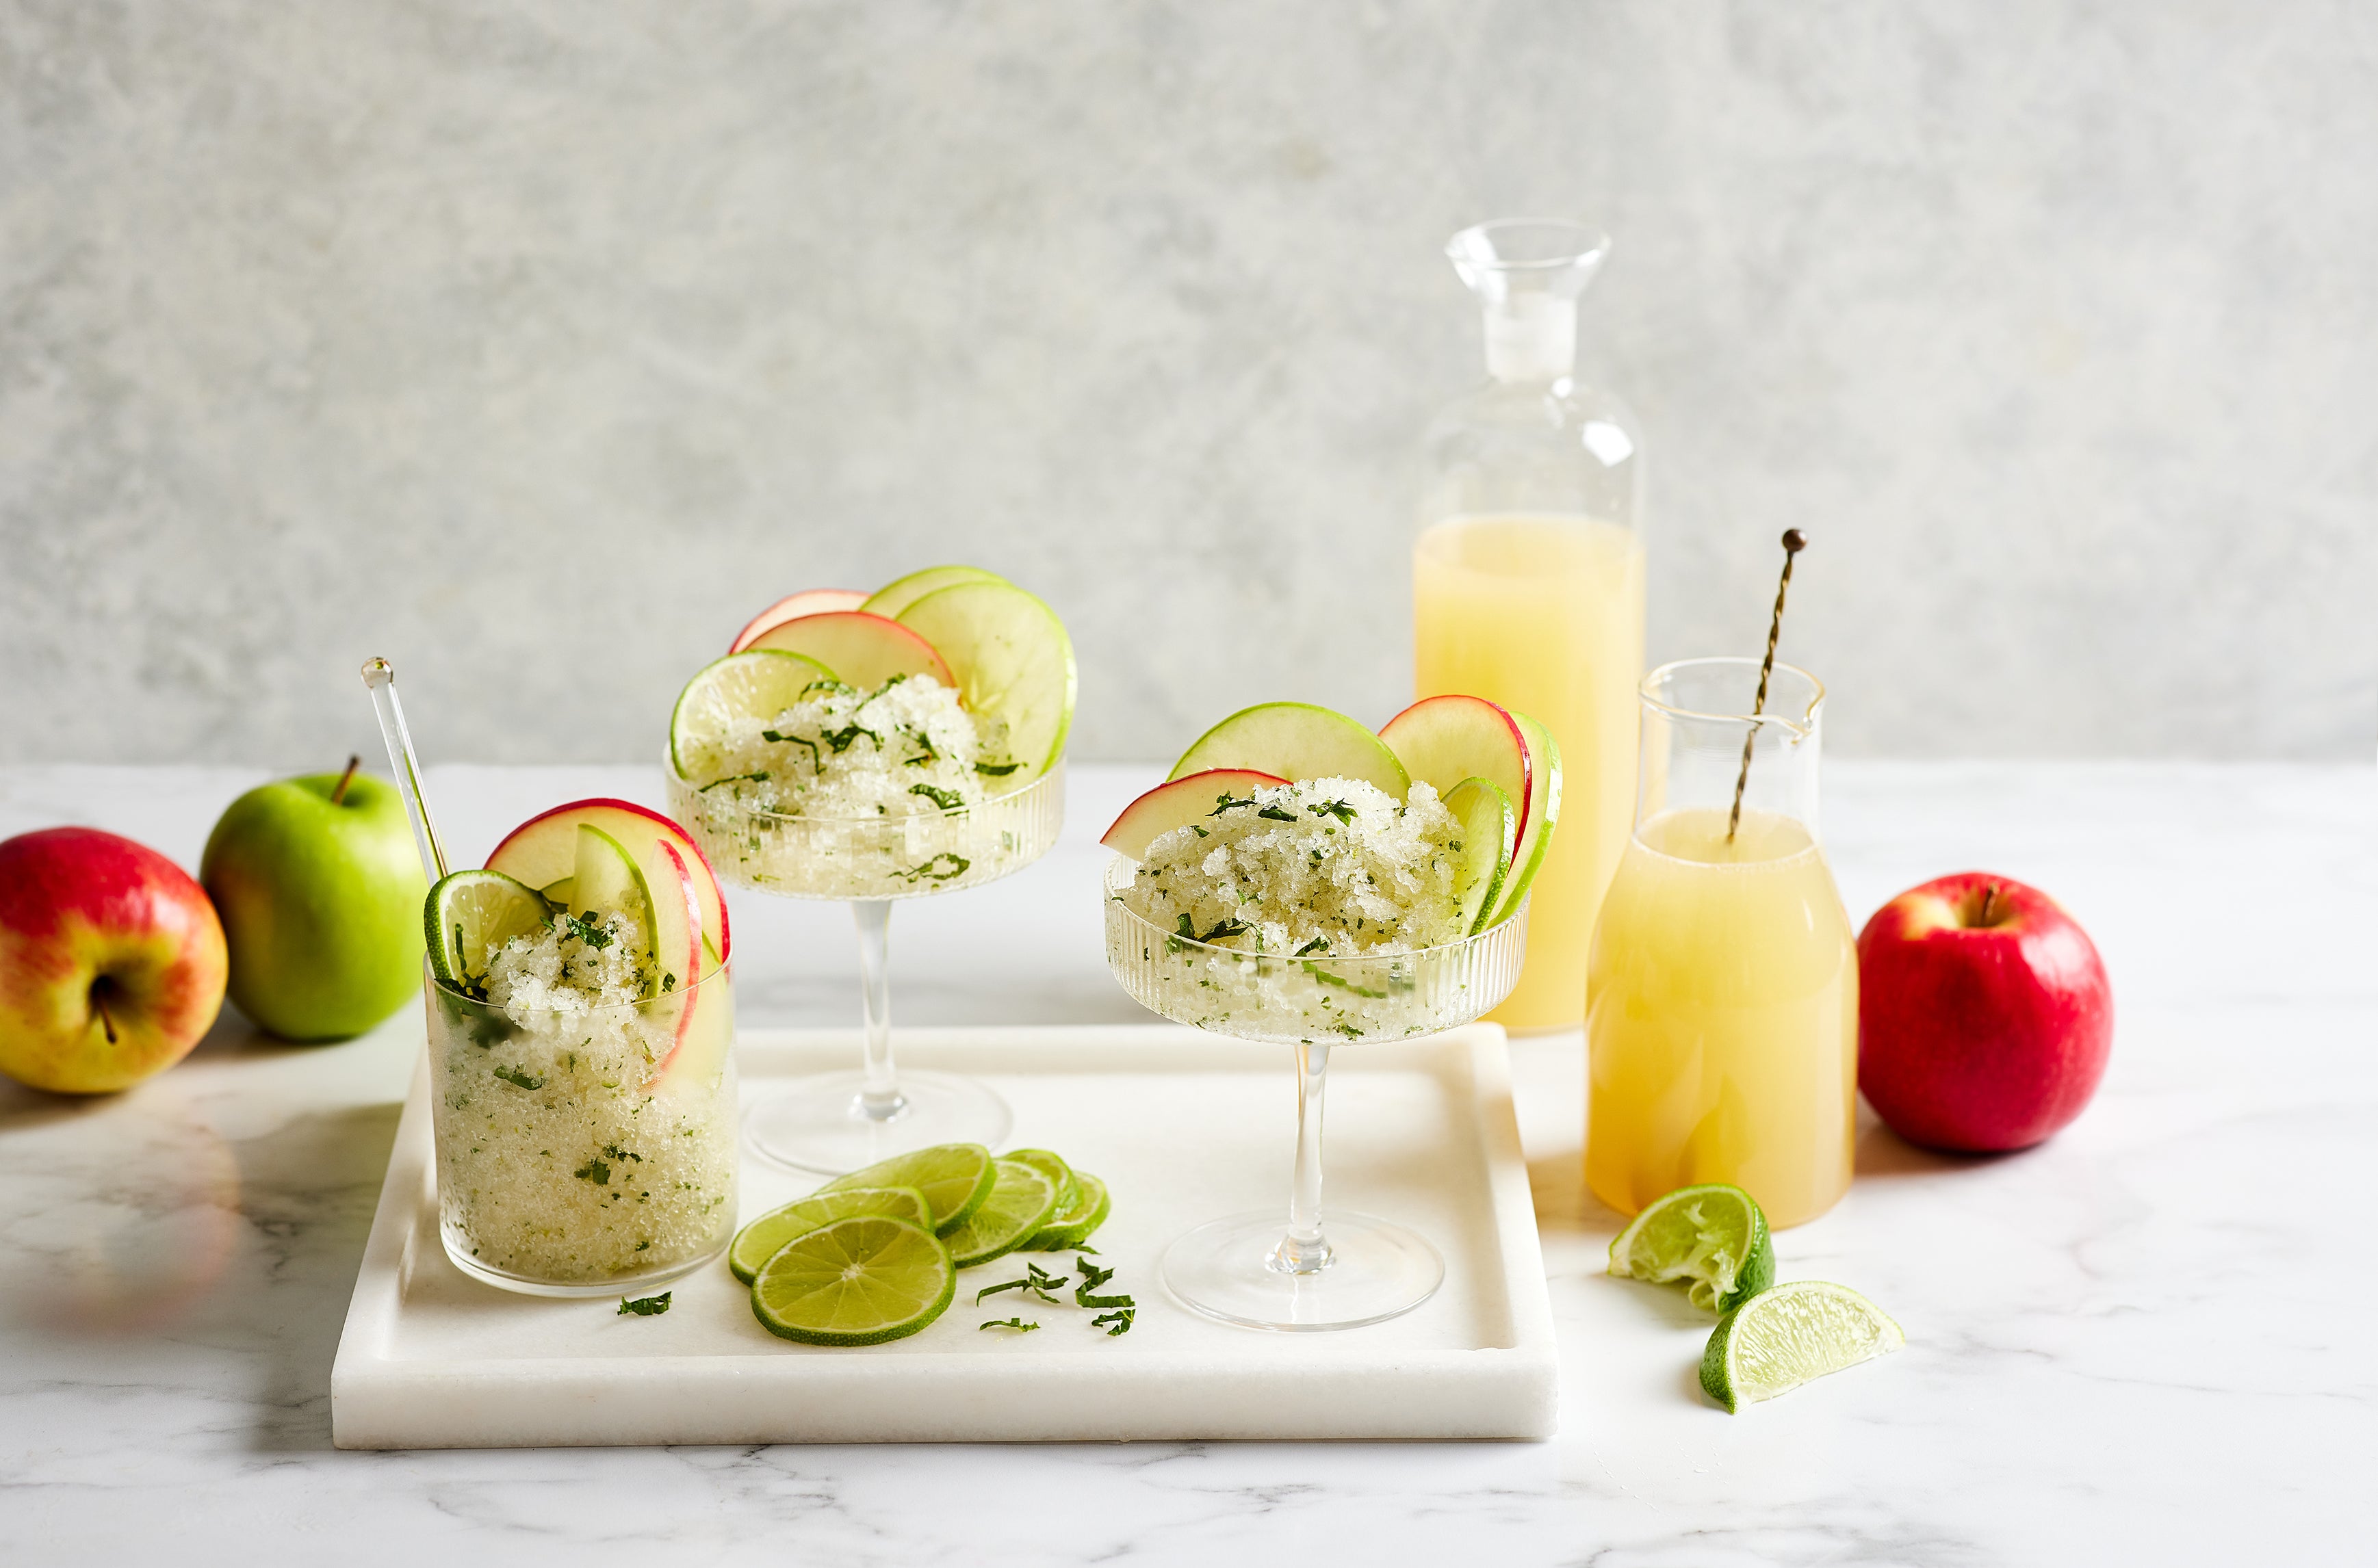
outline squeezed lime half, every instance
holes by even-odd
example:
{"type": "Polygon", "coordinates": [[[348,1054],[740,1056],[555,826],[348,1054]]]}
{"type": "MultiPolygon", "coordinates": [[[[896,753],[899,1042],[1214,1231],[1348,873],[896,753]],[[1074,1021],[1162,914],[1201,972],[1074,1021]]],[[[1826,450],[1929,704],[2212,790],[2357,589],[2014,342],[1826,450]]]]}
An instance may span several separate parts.
{"type": "Polygon", "coordinates": [[[1758,1203],[1744,1189],[1725,1183],[1683,1187],[1663,1196],[1642,1210],[1610,1245],[1608,1274],[1659,1284],[1687,1281],[1689,1299],[1696,1306],[1723,1313],[1772,1285],[1776,1263],[1767,1224],[1758,1203]]]}

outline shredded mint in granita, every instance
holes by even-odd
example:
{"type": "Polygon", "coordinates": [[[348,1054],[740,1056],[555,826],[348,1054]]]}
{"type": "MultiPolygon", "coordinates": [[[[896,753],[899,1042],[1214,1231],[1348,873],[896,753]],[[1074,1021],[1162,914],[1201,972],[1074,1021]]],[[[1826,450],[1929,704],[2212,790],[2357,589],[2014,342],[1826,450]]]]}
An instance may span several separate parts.
{"type": "Polygon", "coordinates": [[[706,753],[715,777],[692,781],[699,792],[751,810],[826,818],[902,817],[947,811],[979,804],[996,790],[992,782],[1015,769],[1005,754],[1005,724],[984,720],[962,707],[958,693],[928,675],[895,678],[866,693],[834,680],[815,681],[793,706],[771,716],[732,719],[706,753]]]}
{"type": "Polygon", "coordinates": [[[1208,943],[1271,953],[1324,952],[1338,956],[1408,952],[1460,940],[1464,932],[1454,893],[1459,827],[1430,785],[1416,782],[1403,802],[1360,780],[1324,778],[1259,789],[1244,799],[1218,796],[1215,810],[1199,824],[1171,831],[1151,843],[1123,898],[1127,908],[1152,925],[1208,943]]]}

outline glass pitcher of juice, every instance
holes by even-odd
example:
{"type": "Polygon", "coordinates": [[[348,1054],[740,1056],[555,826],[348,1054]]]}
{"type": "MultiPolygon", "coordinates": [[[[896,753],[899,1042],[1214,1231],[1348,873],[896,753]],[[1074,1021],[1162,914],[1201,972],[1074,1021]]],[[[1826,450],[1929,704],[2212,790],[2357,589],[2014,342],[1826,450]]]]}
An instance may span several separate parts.
{"type": "Polygon", "coordinates": [[[1639,534],[1641,447],[1624,404],[1575,377],[1577,299],[1608,251],[1605,237],[1566,221],[1487,223],[1455,235],[1447,251],[1484,307],[1487,381],[1441,412],[1425,439],[1425,482],[1413,560],[1416,695],[1471,693],[1532,715],[1548,728],[1560,753],[1563,798],[1559,827],[1533,884],[1527,963],[1516,991],[1489,1017],[1517,1029],[1574,1027],[1583,1016],[1585,964],[1597,906],[1627,838],[1636,778],[1636,688],[1643,665],[1645,559],[1639,534]]]}
{"type": "Polygon", "coordinates": [[[1588,1186],[1606,1204],[1629,1215],[1677,1186],[1724,1181],[1747,1189],[1779,1228],[1817,1218],[1839,1200],[1851,1180],[1858,1011],[1856,940],[1817,835],[1821,684],[1802,670],[1776,664],[1762,713],[1752,717],[1759,660],[1713,657],[1663,665],[1641,681],[1640,775],[1633,831],[1598,917],[1588,976],[1588,1186]]]}

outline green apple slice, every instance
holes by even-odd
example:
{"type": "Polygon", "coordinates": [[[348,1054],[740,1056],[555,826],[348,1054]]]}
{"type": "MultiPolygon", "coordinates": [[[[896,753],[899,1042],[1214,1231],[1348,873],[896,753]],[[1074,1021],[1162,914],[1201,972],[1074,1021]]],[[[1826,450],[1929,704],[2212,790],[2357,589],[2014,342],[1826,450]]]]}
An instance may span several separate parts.
{"type": "Polygon", "coordinates": [[[657,961],[655,939],[655,905],[651,888],[636,860],[618,840],[600,829],[582,822],[578,828],[576,866],[568,908],[573,916],[598,922],[616,915],[624,929],[623,939],[633,946],[647,975],[644,995],[660,995],[662,971],[657,961]]]}
{"type": "Polygon", "coordinates": [[[1518,837],[1517,811],[1509,796],[1495,782],[1479,776],[1462,780],[1444,796],[1444,804],[1459,824],[1454,892],[1464,934],[1483,930],[1495,904],[1495,896],[1507,880],[1518,837]]]}
{"type": "Polygon", "coordinates": [[[450,874],[433,886],[425,902],[425,934],[432,972],[439,983],[468,996],[484,979],[489,952],[515,937],[539,935],[551,924],[551,908],[540,892],[498,871],[463,869],[450,874]]]}
{"type": "Polygon", "coordinates": [[[816,659],[790,651],[771,649],[727,654],[699,672],[683,689],[671,717],[669,753],[679,777],[690,783],[707,783],[722,775],[725,764],[719,751],[730,720],[772,718],[796,703],[815,682],[838,680],[835,672],[816,659]]]}
{"type": "MultiPolygon", "coordinates": [[[[966,705],[976,713],[1005,721],[1009,756],[1035,774],[1050,772],[1063,753],[1075,699],[1076,673],[1071,641],[1060,618],[1037,595],[1001,581],[973,581],[938,588],[909,603],[898,615],[899,623],[924,637],[949,664],[966,705]]],[[[1010,778],[1010,784],[1027,783],[1028,773],[1010,778]]]]}
{"type": "Polygon", "coordinates": [[[983,569],[960,565],[944,565],[923,569],[901,577],[866,598],[856,607],[867,613],[895,619],[911,604],[930,593],[955,584],[970,582],[1005,583],[1006,580],[983,569]]]}
{"type": "Polygon", "coordinates": [[[1513,870],[1491,908],[1485,926],[1496,925],[1515,913],[1544,860],[1559,814],[1562,770],[1558,747],[1543,725],[1524,713],[1512,713],[1528,743],[1531,758],[1531,797],[1526,820],[1513,856],[1513,870]]]}
{"type": "Polygon", "coordinates": [[[895,676],[930,676],[944,687],[956,684],[949,667],[932,645],[919,634],[883,616],[856,611],[811,613],[772,627],[752,639],[746,648],[783,650],[803,654],[834,670],[841,679],[862,691],[872,691],[895,676]]]}
{"type": "Polygon", "coordinates": [[[1256,705],[1229,716],[1198,738],[1171,768],[1168,781],[1215,769],[1252,770],[1277,775],[1291,781],[1341,777],[1368,782],[1401,801],[1409,794],[1410,777],[1392,749],[1358,721],[1319,706],[1284,701],[1256,705]]]}

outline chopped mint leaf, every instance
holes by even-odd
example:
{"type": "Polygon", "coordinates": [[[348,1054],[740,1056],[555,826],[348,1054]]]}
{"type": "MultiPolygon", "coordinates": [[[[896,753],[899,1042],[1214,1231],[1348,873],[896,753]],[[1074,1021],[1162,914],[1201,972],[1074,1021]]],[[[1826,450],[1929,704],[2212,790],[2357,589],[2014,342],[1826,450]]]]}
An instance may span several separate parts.
{"type": "Polygon", "coordinates": [[[572,1173],[575,1178],[587,1180],[597,1185],[607,1185],[612,1168],[599,1158],[590,1158],[586,1163],[572,1173]]]}
{"type": "Polygon", "coordinates": [[[1093,1326],[1113,1325],[1107,1328],[1108,1336],[1112,1337],[1127,1333],[1132,1326],[1135,1314],[1135,1309],[1124,1308],[1099,1314],[1090,1319],[1093,1326]]]}
{"type": "Polygon", "coordinates": [[[1028,1289],[1032,1282],[1027,1278],[1019,1277],[998,1285],[985,1287],[979,1291],[975,1300],[978,1305],[988,1296],[1015,1289],[1028,1289]]]}
{"type": "Polygon", "coordinates": [[[833,677],[823,677],[810,682],[802,688],[798,697],[804,699],[813,692],[823,690],[832,694],[857,695],[857,688],[833,677]]]}
{"type": "Polygon", "coordinates": [[[913,884],[920,879],[945,882],[964,874],[970,868],[970,860],[951,852],[943,852],[917,867],[906,871],[895,870],[892,873],[913,884]],[[946,868],[940,868],[945,861],[949,863],[946,868]]]}
{"type": "Polygon", "coordinates": [[[1019,1317],[1010,1319],[990,1321],[979,1325],[979,1331],[998,1328],[1004,1328],[1024,1332],[1031,1332],[1041,1326],[1036,1322],[1024,1320],[1019,1317]]]}
{"type": "Polygon", "coordinates": [[[1255,812],[1258,818],[1295,823],[1299,820],[1293,811],[1283,809],[1277,806],[1267,805],[1255,812]]]}
{"type": "Polygon", "coordinates": [[[1346,800],[1341,799],[1308,807],[1309,813],[1316,817],[1334,817],[1339,823],[1350,826],[1353,824],[1357,814],[1355,808],[1346,800]]]}
{"type": "MultiPolygon", "coordinates": [[[[770,729],[763,731],[763,739],[780,744],[799,744],[808,748],[811,755],[813,771],[822,768],[822,755],[815,741],[802,736],[770,729]]],[[[766,775],[752,775],[763,778],[766,775]]]]}
{"type": "Polygon", "coordinates": [[[617,1315],[657,1316],[666,1313],[669,1309],[673,1293],[666,1291],[655,1296],[633,1299],[622,1299],[617,1315]]]}
{"type": "Polygon", "coordinates": [[[1255,805],[1255,800],[1252,796],[1245,798],[1236,798],[1225,792],[1217,796],[1217,805],[1215,809],[1207,814],[1209,818],[1219,816],[1229,810],[1255,805]]]}
{"type": "Polygon", "coordinates": [[[582,915],[573,914],[567,916],[568,934],[598,950],[607,948],[617,937],[601,923],[598,912],[590,912],[582,915]]]}
{"type": "Polygon", "coordinates": [[[1019,770],[1024,764],[1018,760],[1003,763],[995,763],[978,761],[974,766],[977,772],[987,776],[1004,777],[1019,770]]]}
{"type": "Polygon", "coordinates": [[[860,736],[866,736],[881,750],[883,744],[882,736],[876,732],[866,728],[854,722],[839,731],[824,732],[823,737],[836,755],[842,754],[860,736]]]}
{"type": "Polygon", "coordinates": [[[1302,958],[1318,952],[1326,955],[1328,952],[1328,944],[1326,936],[1317,936],[1294,952],[1291,956],[1302,958]]]}
{"type": "Polygon", "coordinates": [[[1201,826],[1195,824],[1191,824],[1191,830],[1200,838],[1210,836],[1209,832],[1201,826]]]}
{"type": "Polygon", "coordinates": [[[699,787],[696,793],[706,793],[710,790],[727,784],[742,782],[765,782],[771,776],[768,772],[762,771],[741,775],[732,775],[713,781],[699,787]]]}
{"type": "Polygon", "coordinates": [[[522,1070],[511,1067],[498,1066],[492,1070],[495,1076],[522,1089],[533,1091],[541,1089],[546,1083],[543,1077],[530,1075],[522,1070]]]}
{"type": "Polygon", "coordinates": [[[1202,942],[1210,944],[1223,939],[1245,933],[1254,928],[1247,923],[1234,918],[1226,918],[1217,924],[1197,940],[1202,942]]]}
{"type": "Polygon", "coordinates": [[[959,808],[965,804],[963,796],[955,791],[940,789],[929,784],[919,783],[911,786],[908,793],[925,797],[941,809],[949,810],[959,808]]]}
{"type": "Polygon", "coordinates": [[[1110,1267],[1104,1268],[1086,1263],[1082,1264],[1083,1280],[1080,1288],[1087,1290],[1098,1288],[1113,1277],[1115,1270],[1110,1267]]]}

